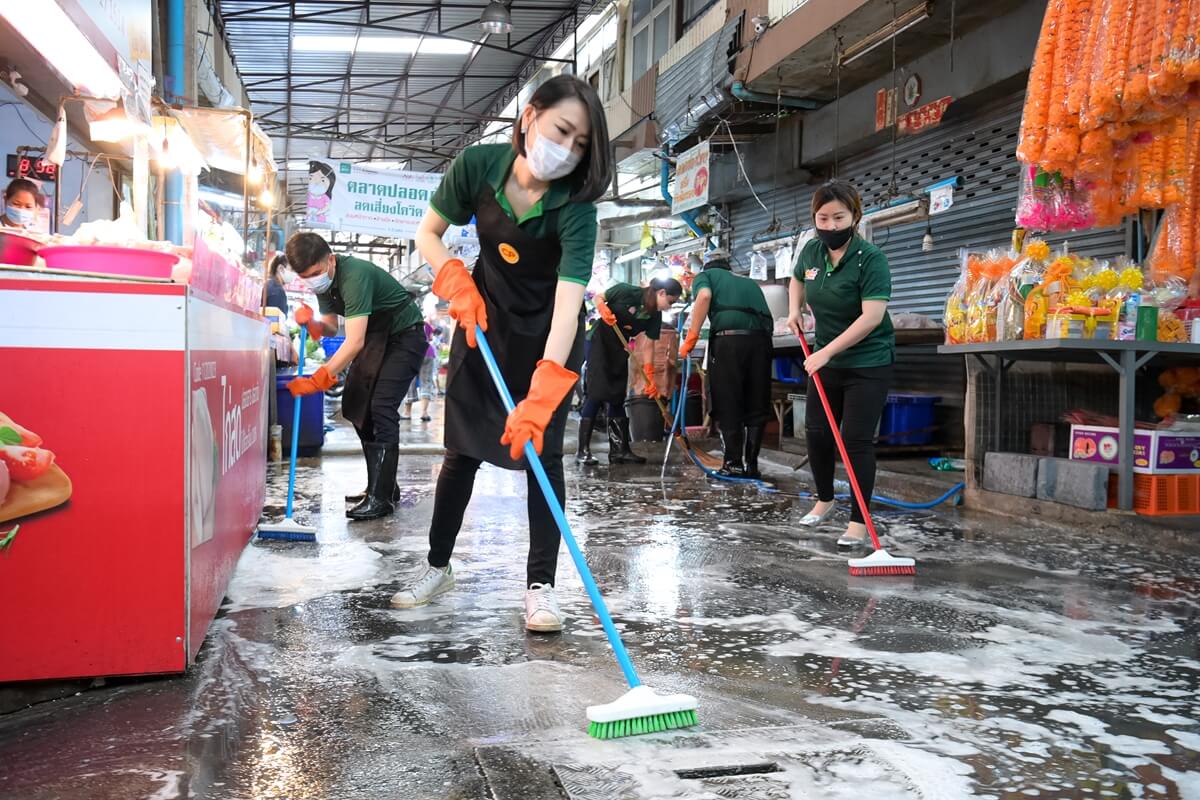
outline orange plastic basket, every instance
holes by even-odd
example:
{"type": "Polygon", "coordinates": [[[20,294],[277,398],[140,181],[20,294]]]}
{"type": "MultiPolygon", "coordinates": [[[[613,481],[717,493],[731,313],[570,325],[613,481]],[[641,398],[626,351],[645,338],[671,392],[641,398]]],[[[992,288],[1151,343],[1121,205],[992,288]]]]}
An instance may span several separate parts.
{"type": "MultiPolygon", "coordinates": [[[[1155,516],[1186,515],[1200,514],[1200,475],[1158,475],[1134,474],[1134,510],[1139,514],[1155,516]]],[[[1114,509],[1117,505],[1118,480],[1115,474],[1110,477],[1109,486],[1109,507],[1114,509]]]]}

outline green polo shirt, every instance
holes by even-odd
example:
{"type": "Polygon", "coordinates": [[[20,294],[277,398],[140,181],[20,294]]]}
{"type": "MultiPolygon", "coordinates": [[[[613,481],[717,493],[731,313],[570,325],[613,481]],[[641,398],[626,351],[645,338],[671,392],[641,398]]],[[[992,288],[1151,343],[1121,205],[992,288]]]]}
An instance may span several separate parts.
{"type": "Polygon", "coordinates": [[[350,256],[336,256],[335,274],[329,291],[317,295],[319,311],[323,314],[337,314],[347,319],[365,316],[378,312],[395,312],[390,332],[397,333],[421,322],[422,314],[412,297],[392,275],[370,262],[350,256]]]}
{"type": "Polygon", "coordinates": [[[773,331],[773,320],[762,290],[756,282],[747,277],[735,275],[728,270],[720,268],[707,268],[694,278],[692,289],[694,297],[703,289],[708,289],[713,293],[708,316],[710,321],[710,331],[714,333],[726,330],[742,330],[763,331],[769,334],[773,331]]]}
{"type": "MultiPolygon", "coordinates": [[[[831,262],[828,249],[819,239],[812,240],[803,248],[793,275],[804,283],[806,300],[815,317],[815,342],[818,349],[827,345],[848,328],[862,314],[862,302],[866,300],[891,300],[891,275],[884,252],[856,235],[851,241],[844,256],[835,267],[831,262]]],[[[837,368],[863,368],[889,365],[895,360],[895,334],[890,316],[885,312],[882,322],[860,342],[830,359],[829,366],[837,368]]]]}
{"type": "Polygon", "coordinates": [[[502,209],[529,235],[536,238],[557,237],[562,250],[557,272],[560,280],[586,285],[591,277],[597,233],[596,209],[594,203],[571,202],[572,185],[569,177],[553,181],[542,197],[521,218],[517,217],[504,193],[504,188],[517,154],[509,144],[490,144],[468,147],[453,161],[432,198],[431,207],[451,225],[466,225],[476,212],[476,200],[484,186],[491,190],[502,209]],[[556,229],[551,230],[546,212],[558,209],[556,229]]]}
{"type": "Polygon", "coordinates": [[[627,338],[640,332],[645,334],[648,339],[656,340],[660,338],[662,319],[661,311],[649,312],[645,309],[644,289],[626,283],[617,283],[607,289],[602,293],[607,304],[617,318],[623,329],[631,325],[634,332],[624,331],[627,338]]]}

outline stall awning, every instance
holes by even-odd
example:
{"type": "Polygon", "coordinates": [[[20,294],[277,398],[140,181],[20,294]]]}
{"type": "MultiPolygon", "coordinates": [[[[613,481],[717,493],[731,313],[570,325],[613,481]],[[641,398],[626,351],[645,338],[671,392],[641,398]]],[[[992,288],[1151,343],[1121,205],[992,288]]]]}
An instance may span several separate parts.
{"type": "Polygon", "coordinates": [[[252,114],[246,110],[234,108],[171,107],[168,113],[176,119],[188,134],[206,163],[211,167],[235,174],[245,174],[247,159],[246,149],[249,142],[251,164],[271,174],[276,173],[270,140],[253,119],[252,114]]]}

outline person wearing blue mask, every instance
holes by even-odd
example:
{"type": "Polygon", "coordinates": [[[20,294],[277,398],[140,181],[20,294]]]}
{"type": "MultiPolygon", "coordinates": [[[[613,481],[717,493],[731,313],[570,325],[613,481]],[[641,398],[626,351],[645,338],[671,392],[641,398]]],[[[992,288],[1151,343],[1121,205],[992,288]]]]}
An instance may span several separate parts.
{"type": "Polygon", "coordinates": [[[307,326],[311,336],[337,335],[340,317],[345,318],[345,341],[314,375],[296,378],[287,385],[294,397],[331,389],[343,369],[350,368],[342,401],[342,415],[356,427],[366,460],[368,479],[366,491],[345,498],[355,505],[345,513],[351,520],[369,520],[392,514],[398,495],[396,477],[399,449],[399,408],[420,368],[428,346],[421,310],[413,298],[389,272],[367,261],[346,255],[334,255],[326,240],[313,232],[293,234],[284,249],[289,266],[317,296],[321,319],[315,319],[307,305],[296,311],[296,321],[307,326]]]}
{"type": "Polygon", "coordinates": [[[7,227],[26,229],[32,228],[37,221],[39,191],[37,185],[28,179],[18,178],[10,182],[5,192],[5,204],[4,211],[0,218],[0,224],[7,227]]]}

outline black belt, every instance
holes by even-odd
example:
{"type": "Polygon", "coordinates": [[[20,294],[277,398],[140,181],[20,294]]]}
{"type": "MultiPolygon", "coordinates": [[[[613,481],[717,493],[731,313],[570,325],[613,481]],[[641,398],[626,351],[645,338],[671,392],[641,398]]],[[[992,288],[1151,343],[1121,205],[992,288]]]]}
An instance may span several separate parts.
{"type": "Polygon", "coordinates": [[[770,335],[768,332],[760,330],[740,329],[730,329],[716,332],[712,335],[719,337],[741,335],[759,335],[766,336],[770,335]]]}

